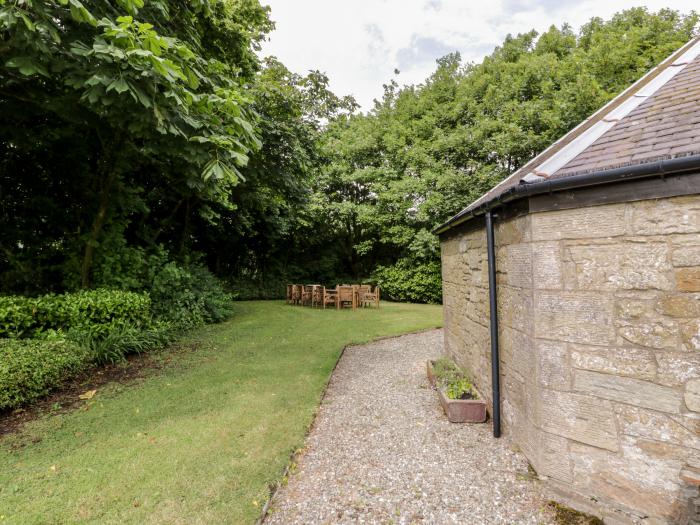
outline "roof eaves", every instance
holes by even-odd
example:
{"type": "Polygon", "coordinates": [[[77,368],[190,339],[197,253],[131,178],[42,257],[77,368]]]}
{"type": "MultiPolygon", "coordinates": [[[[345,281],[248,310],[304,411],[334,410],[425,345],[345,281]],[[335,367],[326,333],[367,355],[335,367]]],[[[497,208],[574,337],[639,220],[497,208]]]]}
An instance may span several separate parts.
{"type": "Polygon", "coordinates": [[[472,218],[475,214],[471,211],[486,209],[488,204],[496,200],[501,193],[499,188],[518,179],[525,183],[536,183],[546,180],[593,143],[633,110],[655,93],[686,66],[700,55],[700,37],[695,37],[668,58],[652,69],[629,87],[544,150],[524,166],[492,188],[488,193],[493,193],[491,197],[483,202],[479,202],[484,195],[434,230],[434,232],[441,232],[462,222],[464,217],[472,218]]]}
{"type": "Polygon", "coordinates": [[[495,206],[507,204],[515,200],[553,192],[607,184],[629,180],[636,180],[658,176],[662,177],[666,175],[700,172],[700,154],[687,154],[672,158],[662,158],[652,162],[644,162],[636,164],[574,175],[563,178],[552,178],[533,183],[522,182],[518,185],[510,188],[490,201],[486,202],[471,210],[464,210],[444,224],[434,229],[433,234],[440,234],[454,227],[480,215],[495,206]]]}

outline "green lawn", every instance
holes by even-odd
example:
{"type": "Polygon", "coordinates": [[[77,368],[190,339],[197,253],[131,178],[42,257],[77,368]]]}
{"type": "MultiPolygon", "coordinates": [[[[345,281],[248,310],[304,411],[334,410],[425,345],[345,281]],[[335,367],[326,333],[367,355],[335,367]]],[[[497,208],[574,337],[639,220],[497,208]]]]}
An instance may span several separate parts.
{"type": "Polygon", "coordinates": [[[105,386],[82,409],[45,417],[27,425],[21,435],[12,435],[0,440],[0,523],[253,523],[268,495],[268,484],[279,478],[293,451],[300,447],[330,373],[344,345],[441,325],[441,306],[383,304],[381,310],[316,310],[263,301],[238,303],[232,321],[202,329],[191,337],[205,342],[201,351],[179,354],[176,364],[138,384],[105,386]]]}

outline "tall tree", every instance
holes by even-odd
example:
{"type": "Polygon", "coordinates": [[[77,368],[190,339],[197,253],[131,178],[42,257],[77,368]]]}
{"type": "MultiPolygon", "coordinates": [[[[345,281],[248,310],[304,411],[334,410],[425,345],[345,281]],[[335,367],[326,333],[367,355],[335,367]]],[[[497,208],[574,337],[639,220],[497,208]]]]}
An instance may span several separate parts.
{"type": "MultiPolygon", "coordinates": [[[[74,246],[82,245],[79,275],[82,287],[89,287],[94,259],[108,223],[117,214],[129,215],[142,204],[133,202],[142,184],[181,188],[187,202],[195,199],[222,204],[229,203],[232,188],[241,180],[240,168],[248,162],[249,154],[260,146],[251,99],[246,88],[258,68],[253,48],[271,26],[266,11],[255,0],[216,1],[129,0],[81,2],[77,0],[29,0],[22,2],[0,0],[0,25],[4,63],[0,72],[0,149],[3,153],[4,191],[14,193],[13,184],[26,184],[12,176],[30,166],[33,176],[54,185],[60,180],[75,202],[71,207],[79,218],[63,241],[74,246]],[[28,130],[40,126],[42,149],[17,147],[26,142],[28,130]],[[42,151],[67,152],[74,163],[47,164],[48,157],[42,151]]],[[[32,231],[24,231],[20,238],[3,239],[3,250],[19,263],[22,249],[37,242],[32,231]]],[[[29,180],[28,184],[35,192],[43,183],[29,180]]]]}

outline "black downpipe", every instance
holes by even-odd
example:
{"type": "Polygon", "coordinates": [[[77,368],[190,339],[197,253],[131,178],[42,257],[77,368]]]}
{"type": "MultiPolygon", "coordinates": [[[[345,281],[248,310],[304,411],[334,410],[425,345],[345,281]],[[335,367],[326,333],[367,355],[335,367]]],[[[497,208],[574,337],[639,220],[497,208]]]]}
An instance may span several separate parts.
{"type": "Polygon", "coordinates": [[[485,215],[486,225],[488,266],[489,286],[490,322],[491,350],[492,376],[492,395],[493,407],[492,411],[493,427],[493,433],[494,437],[499,438],[501,434],[500,411],[501,404],[500,397],[500,367],[498,333],[497,293],[496,282],[496,264],[494,238],[494,229],[492,211],[488,210],[485,215]]]}

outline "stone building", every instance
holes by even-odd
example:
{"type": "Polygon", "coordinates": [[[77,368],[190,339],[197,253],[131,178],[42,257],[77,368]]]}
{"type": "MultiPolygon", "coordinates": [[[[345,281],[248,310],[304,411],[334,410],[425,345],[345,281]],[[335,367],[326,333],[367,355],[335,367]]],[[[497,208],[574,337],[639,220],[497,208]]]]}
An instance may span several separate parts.
{"type": "Polygon", "coordinates": [[[700,523],[700,187],[700,39],[695,39],[565,136],[438,229],[441,242],[446,352],[473,375],[474,383],[488,401],[494,421],[522,451],[557,500],[603,517],[607,523],[700,523]]]}

